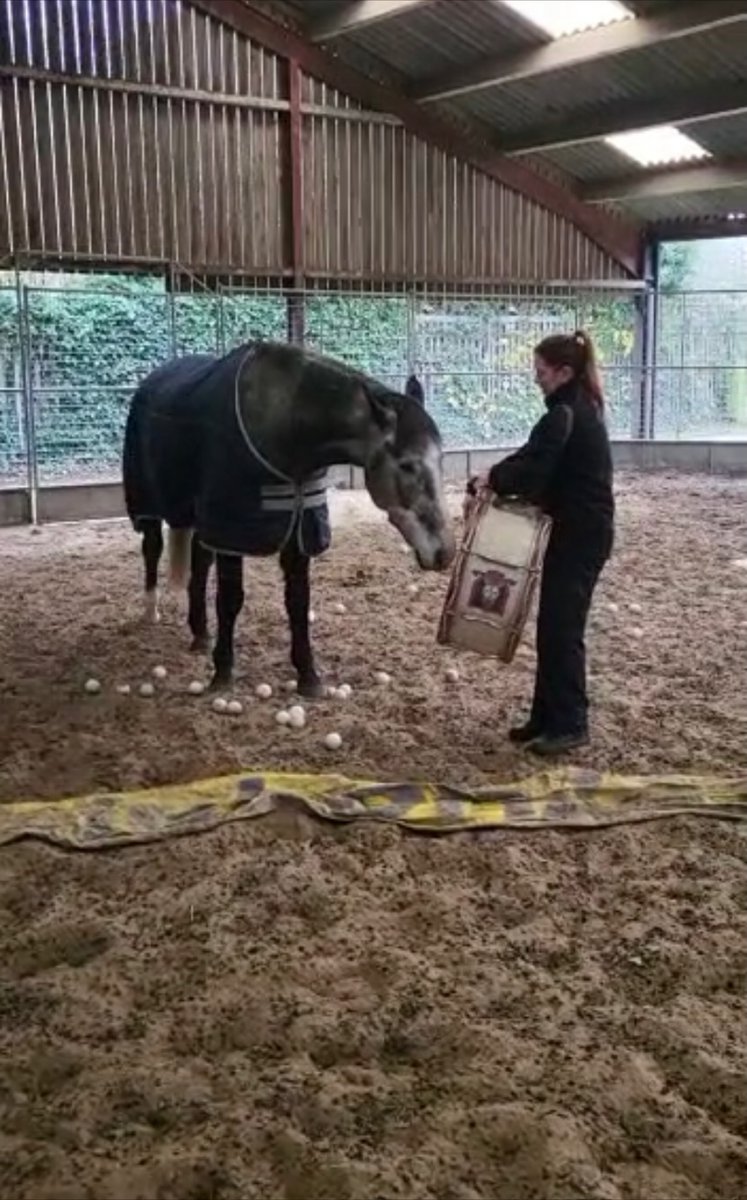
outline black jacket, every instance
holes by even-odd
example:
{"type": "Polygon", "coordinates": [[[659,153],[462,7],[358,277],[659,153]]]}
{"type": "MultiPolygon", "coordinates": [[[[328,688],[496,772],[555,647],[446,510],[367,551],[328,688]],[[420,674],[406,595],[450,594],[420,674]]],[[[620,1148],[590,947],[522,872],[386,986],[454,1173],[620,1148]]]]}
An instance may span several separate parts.
{"type": "Polygon", "coordinates": [[[489,473],[490,487],[499,495],[515,495],[539,505],[551,516],[557,533],[610,533],[614,524],[613,469],[610,443],[605,424],[597,409],[575,382],[570,382],[546,398],[547,411],[533,429],[525,446],[495,465],[489,473]]]}

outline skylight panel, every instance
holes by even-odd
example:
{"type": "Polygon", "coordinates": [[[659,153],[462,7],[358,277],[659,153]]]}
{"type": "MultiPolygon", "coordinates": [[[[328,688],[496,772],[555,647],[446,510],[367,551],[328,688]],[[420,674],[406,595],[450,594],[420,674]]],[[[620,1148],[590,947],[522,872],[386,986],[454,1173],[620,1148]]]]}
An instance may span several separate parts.
{"type": "Polygon", "coordinates": [[[664,125],[643,130],[611,135],[605,138],[605,142],[643,167],[664,166],[672,164],[696,161],[711,157],[710,152],[696,142],[693,138],[670,125],[664,125]]]}
{"type": "Polygon", "coordinates": [[[504,0],[505,4],[553,38],[558,38],[623,21],[635,18],[635,14],[618,0],[504,0]]]}

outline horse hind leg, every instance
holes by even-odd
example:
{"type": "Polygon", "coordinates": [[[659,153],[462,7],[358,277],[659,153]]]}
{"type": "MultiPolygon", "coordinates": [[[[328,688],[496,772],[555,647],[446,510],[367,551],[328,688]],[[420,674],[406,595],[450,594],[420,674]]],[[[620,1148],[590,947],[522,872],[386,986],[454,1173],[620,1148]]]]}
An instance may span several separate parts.
{"type": "Polygon", "coordinates": [[[213,560],[213,553],[202,546],[195,536],[192,541],[191,556],[191,571],[188,589],[188,623],[192,636],[191,651],[196,652],[206,652],[209,642],[207,616],[207,583],[213,560]]]}
{"type": "Polygon", "coordinates": [[[158,600],[158,568],[164,545],[161,520],[154,518],[141,521],[142,543],[142,552],[145,570],[145,586],[143,616],[148,623],[157,623],[160,619],[158,600]]]}
{"type": "Polygon", "coordinates": [[[310,606],[310,559],[300,552],[293,541],[281,553],[280,560],[285,586],[285,602],[291,633],[291,660],[297,674],[299,694],[307,698],[317,698],[323,694],[323,685],[317,670],[311,645],[309,616],[310,606]]]}
{"type": "Polygon", "coordinates": [[[214,673],[211,690],[229,685],[232,679],[234,660],[234,627],[244,602],[243,579],[243,559],[239,556],[219,554],[216,555],[217,577],[216,606],[218,622],[218,631],[213,653],[214,673]]]}

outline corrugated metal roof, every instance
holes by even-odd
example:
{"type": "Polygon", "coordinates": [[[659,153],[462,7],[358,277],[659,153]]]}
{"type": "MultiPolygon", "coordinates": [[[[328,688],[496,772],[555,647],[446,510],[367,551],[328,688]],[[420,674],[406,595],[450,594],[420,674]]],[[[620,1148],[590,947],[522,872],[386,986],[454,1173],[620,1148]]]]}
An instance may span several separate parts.
{"type": "Polygon", "coordinates": [[[747,25],[747,21],[740,24],[603,60],[591,62],[545,75],[467,94],[449,101],[447,107],[452,111],[471,115],[511,136],[544,124],[559,122],[571,114],[578,115],[609,108],[611,113],[620,102],[651,101],[713,85],[743,82],[747,93],[747,25]]]}
{"type": "MultiPolygon", "coordinates": [[[[433,105],[434,110],[463,123],[470,120],[480,132],[491,131],[498,146],[502,138],[519,140],[524,133],[590,116],[616,118],[621,104],[656,111],[657,101],[743,82],[747,104],[747,24],[745,20],[536,77],[474,92],[433,105]]],[[[335,54],[352,65],[406,89],[411,84],[483,61],[491,55],[502,58],[549,41],[548,37],[498,0],[432,0],[394,17],[347,32],[329,43],[335,54]]],[[[600,139],[525,156],[524,160],[546,174],[561,174],[580,184],[630,174],[635,167],[600,139]]],[[[630,215],[648,220],[721,214],[745,207],[745,199],[727,191],[626,202],[621,208],[630,215]]],[[[680,122],[680,127],[701,142],[717,159],[747,155],[747,114],[680,122]]],[[[280,0],[280,4],[302,27],[345,10],[348,0],[280,0]]],[[[675,0],[625,0],[640,17],[671,11],[675,0]]]]}
{"type": "MultiPolygon", "coordinates": [[[[374,23],[349,36],[358,46],[405,73],[413,81],[426,79],[441,72],[473,62],[485,54],[486,47],[498,46],[502,55],[544,44],[542,35],[528,24],[519,22],[512,10],[492,0],[472,0],[468,3],[455,0],[433,0],[433,2],[414,9],[412,13],[394,20],[374,23]]],[[[335,41],[336,50],[342,47],[347,37],[335,41]]]]}
{"type": "Polygon", "coordinates": [[[645,221],[664,221],[697,217],[715,217],[722,216],[730,212],[747,212],[747,185],[741,188],[725,189],[714,191],[626,201],[626,209],[645,221]]]}

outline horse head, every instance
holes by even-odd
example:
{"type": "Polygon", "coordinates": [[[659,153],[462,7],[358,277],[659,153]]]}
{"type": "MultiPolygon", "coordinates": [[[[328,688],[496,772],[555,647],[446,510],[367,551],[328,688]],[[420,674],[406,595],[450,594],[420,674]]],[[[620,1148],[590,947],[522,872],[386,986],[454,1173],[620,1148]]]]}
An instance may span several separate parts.
{"type": "Polygon", "coordinates": [[[372,439],[372,450],[365,463],[366,487],[376,506],[386,512],[390,522],[414,550],[419,566],[425,570],[443,570],[451,564],[456,548],[454,532],[444,493],[442,442],[437,427],[418,399],[366,383],[365,389],[370,404],[377,436],[372,439]]]}

